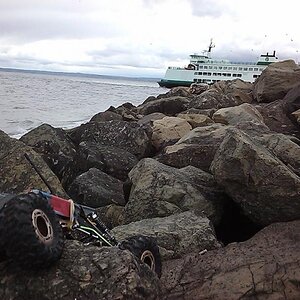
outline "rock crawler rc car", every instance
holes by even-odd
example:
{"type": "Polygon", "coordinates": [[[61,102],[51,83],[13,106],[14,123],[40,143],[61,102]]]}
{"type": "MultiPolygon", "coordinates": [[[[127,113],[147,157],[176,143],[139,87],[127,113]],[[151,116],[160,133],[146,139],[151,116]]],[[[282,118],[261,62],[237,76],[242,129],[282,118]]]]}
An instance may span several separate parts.
{"type": "MultiPolygon", "coordinates": [[[[23,267],[33,269],[44,268],[52,264],[60,258],[63,250],[65,236],[76,239],[86,244],[92,244],[100,246],[116,246],[123,250],[128,250],[130,251],[160,277],[161,273],[161,260],[158,246],[154,238],[140,235],[130,237],[120,242],[116,239],[105,225],[100,219],[95,209],[75,203],[70,199],[68,200],[40,190],[32,190],[31,192],[15,196],[7,194],[0,196],[0,259],[6,257],[10,258],[23,267]]],[[[36,170],[48,187],[51,192],[51,189],[40,173],[36,170]]]]}

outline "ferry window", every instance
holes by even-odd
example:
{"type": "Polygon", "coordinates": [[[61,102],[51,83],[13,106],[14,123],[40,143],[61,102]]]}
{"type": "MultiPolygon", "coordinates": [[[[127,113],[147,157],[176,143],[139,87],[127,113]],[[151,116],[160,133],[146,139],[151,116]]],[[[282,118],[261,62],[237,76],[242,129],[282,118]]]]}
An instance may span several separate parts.
{"type": "Polygon", "coordinates": [[[193,79],[194,82],[197,82],[197,79],[193,79]]]}
{"type": "Polygon", "coordinates": [[[223,76],[226,76],[226,73],[222,73],[223,76]]]}
{"type": "Polygon", "coordinates": [[[259,68],[260,71],[263,71],[263,68],[259,68]]]}
{"type": "Polygon", "coordinates": [[[239,67],[239,70],[242,70],[242,67],[239,67]]]}
{"type": "Polygon", "coordinates": [[[199,75],[202,75],[204,73],[200,72],[199,71],[199,75]]]}
{"type": "Polygon", "coordinates": [[[244,68],[244,71],[248,71],[248,68],[244,68]]]}
{"type": "Polygon", "coordinates": [[[214,69],[218,69],[218,67],[216,66],[214,66],[214,69]]]}
{"type": "Polygon", "coordinates": [[[254,73],[253,78],[258,78],[260,76],[255,74],[254,73]]]}
{"type": "Polygon", "coordinates": [[[227,73],[227,77],[230,77],[232,75],[229,73],[227,73]]]}
{"type": "Polygon", "coordinates": [[[214,67],[210,66],[209,65],[209,69],[212,69],[214,67]]]}
{"type": "Polygon", "coordinates": [[[237,70],[237,67],[233,67],[233,70],[237,70]]]}
{"type": "Polygon", "coordinates": [[[236,74],[231,75],[234,77],[235,77],[238,75],[236,74]]]}
{"type": "Polygon", "coordinates": [[[221,70],[222,68],[220,65],[219,69],[221,70]]]}
{"type": "Polygon", "coordinates": [[[205,66],[204,65],[204,69],[207,69],[209,67],[205,66]]]}
{"type": "Polygon", "coordinates": [[[203,66],[199,66],[199,69],[203,69],[203,66]]]}
{"type": "Polygon", "coordinates": [[[221,76],[221,73],[218,73],[218,76],[221,76]]]}
{"type": "Polygon", "coordinates": [[[217,73],[213,73],[213,76],[217,76],[217,73]]]}
{"type": "Polygon", "coordinates": [[[227,67],[223,67],[224,70],[227,70],[227,67]]]}
{"type": "Polygon", "coordinates": [[[232,67],[228,67],[228,70],[232,70],[232,67]]]}
{"type": "Polygon", "coordinates": [[[207,72],[203,72],[203,75],[207,75],[207,72]]]}
{"type": "Polygon", "coordinates": [[[237,74],[237,77],[242,77],[242,74],[237,74]]]}
{"type": "Polygon", "coordinates": [[[211,76],[211,73],[209,72],[206,74],[209,76],[211,76]]]}
{"type": "Polygon", "coordinates": [[[249,68],[249,71],[253,71],[253,68],[249,68]]]}
{"type": "Polygon", "coordinates": [[[258,68],[254,68],[254,71],[258,71],[258,68]]]}

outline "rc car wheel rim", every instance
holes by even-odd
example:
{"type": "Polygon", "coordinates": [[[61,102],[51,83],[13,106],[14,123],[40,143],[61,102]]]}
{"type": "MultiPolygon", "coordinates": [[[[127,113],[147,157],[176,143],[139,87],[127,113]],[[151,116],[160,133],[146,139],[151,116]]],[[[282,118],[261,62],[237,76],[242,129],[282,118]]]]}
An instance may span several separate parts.
{"type": "Polygon", "coordinates": [[[153,271],[155,271],[155,259],[151,251],[147,250],[143,252],[141,256],[141,261],[149,266],[149,268],[153,271]]]}
{"type": "Polygon", "coordinates": [[[35,232],[37,236],[42,242],[46,244],[51,242],[53,239],[53,228],[49,219],[45,213],[41,210],[39,209],[35,209],[32,213],[32,222],[35,232]]]}

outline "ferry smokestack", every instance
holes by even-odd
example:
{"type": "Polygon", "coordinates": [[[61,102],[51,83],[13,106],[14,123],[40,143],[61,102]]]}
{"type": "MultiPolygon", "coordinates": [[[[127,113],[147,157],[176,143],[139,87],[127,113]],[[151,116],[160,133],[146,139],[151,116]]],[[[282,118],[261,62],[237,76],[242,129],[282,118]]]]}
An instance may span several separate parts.
{"type": "Polygon", "coordinates": [[[275,56],[276,51],[274,49],[273,54],[274,58],[275,56]]]}

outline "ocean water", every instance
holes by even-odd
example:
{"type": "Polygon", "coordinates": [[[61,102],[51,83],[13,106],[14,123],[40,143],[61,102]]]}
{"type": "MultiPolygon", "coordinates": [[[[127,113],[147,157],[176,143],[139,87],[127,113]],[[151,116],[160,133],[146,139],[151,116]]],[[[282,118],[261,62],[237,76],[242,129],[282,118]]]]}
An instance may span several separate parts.
{"type": "Polygon", "coordinates": [[[166,93],[165,89],[159,87],[155,80],[145,80],[128,78],[97,76],[89,75],[41,73],[35,72],[6,71],[0,70],[0,129],[15,138],[19,138],[24,134],[36,127],[44,123],[57,127],[66,129],[75,127],[90,120],[92,116],[99,112],[104,111],[111,106],[118,106],[126,102],[130,102],[135,105],[141,104],[148,96],[156,96],[161,93],[166,93]]]}

